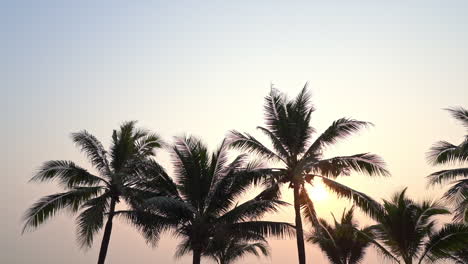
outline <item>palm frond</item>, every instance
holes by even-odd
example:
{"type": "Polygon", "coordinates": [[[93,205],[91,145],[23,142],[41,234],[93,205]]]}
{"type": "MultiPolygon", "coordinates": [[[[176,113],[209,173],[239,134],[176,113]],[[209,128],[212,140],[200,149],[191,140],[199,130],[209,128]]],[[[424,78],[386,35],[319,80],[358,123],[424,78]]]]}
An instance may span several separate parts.
{"type": "Polygon", "coordinates": [[[236,206],[223,215],[219,217],[218,221],[228,223],[238,222],[251,220],[255,220],[260,218],[267,213],[274,213],[278,212],[278,207],[281,206],[289,205],[289,203],[278,200],[265,200],[253,199],[236,206]]]}
{"type": "Polygon", "coordinates": [[[453,219],[455,222],[459,222],[463,223],[468,224],[468,191],[464,191],[466,192],[464,193],[465,199],[459,202],[455,207],[453,214],[454,214],[453,219]]]}
{"type": "Polygon", "coordinates": [[[91,247],[95,235],[103,226],[104,220],[104,216],[109,206],[109,202],[110,196],[106,193],[102,195],[89,200],[83,204],[84,211],[80,213],[77,219],[77,232],[79,244],[83,247],[91,247]]]}
{"type": "Polygon", "coordinates": [[[430,185],[440,184],[449,181],[455,180],[459,178],[467,178],[468,176],[468,168],[460,168],[456,169],[443,170],[432,173],[428,176],[430,185]]]}
{"type": "Polygon", "coordinates": [[[279,200],[281,197],[280,187],[278,183],[273,183],[266,188],[259,194],[253,199],[260,200],[279,200]]]}
{"type": "Polygon", "coordinates": [[[444,199],[451,203],[458,204],[464,201],[468,198],[468,179],[464,179],[456,181],[454,183],[447,191],[444,195],[443,198],[444,199]]]}
{"type": "Polygon", "coordinates": [[[312,144],[309,148],[304,156],[307,157],[314,154],[322,152],[324,147],[334,144],[340,139],[343,139],[357,132],[363,128],[370,126],[372,123],[346,118],[342,118],[333,122],[312,144]]]}
{"type": "Polygon", "coordinates": [[[300,194],[300,202],[302,210],[302,213],[307,220],[311,223],[314,228],[321,228],[320,225],[319,220],[316,213],[314,204],[305,188],[302,188],[300,194]]]}
{"type": "Polygon", "coordinates": [[[455,107],[446,109],[445,110],[449,111],[452,116],[456,119],[462,123],[462,125],[468,128],[468,110],[462,107],[455,107]]]}
{"type": "Polygon", "coordinates": [[[188,254],[192,249],[191,242],[189,239],[185,238],[177,246],[174,256],[177,259],[183,257],[183,256],[188,254]]]}
{"type": "Polygon", "coordinates": [[[170,195],[168,196],[178,197],[179,195],[176,184],[166,171],[159,163],[152,159],[146,159],[139,163],[139,167],[137,169],[138,178],[134,178],[133,182],[129,181],[127,182],[131,185],[132,184],[139,189],[144,190],[152,191],[156,193],[170,195]]]}
{"type": "Polygon", "coordinates": [[[443,228],[436,233],[430,236],[429,240],[425,244],[423,253],[419,260],[420,264],[426,258],[432,261],[439,259],[450,259],[455,252],[465,249],[468,244],[468,226],[461,224],[446,224],[443,228]]]}
{"type": "Polygon", "coordinates": [[[143,135],[137,140],[135,142],[135,146],[137,155],[141,158],[145,158],[150,156],[154,156],[155,154],[154,150],[160,148],[164,145],[164,143],[161,138],[158,134],[148,132],[143,135]]]}
{"type": "Polygon", "coordinates": [[[308,92],[307,83],[296,98],[290,100],[284,95],[272,89],[270,95],[266,97],[264,109],[265,109],[265,114],[266,128],[281,141],[283,146],[287,149],[291,156],[294,156],[304,152],[306,146],[314,130],[310,125],[310,121],[311,115],[314,109],[310,101],[310,93],[308,92]]]}
{"type": "Polygon", "coordinates": [[[267,126],[276,130],[275,128],[275,124],[279,122],[281,122],[280,121],[284,115],[284,106],[286,103],[286,99],[285,95],[281,93],[276,89],[272,87],[271,86],[271,90],[268,96],[265,97],[264,109],[265,115],[265,119],[267,126]]]}
{"type": "Polygon", "coordinates": [[[419,203],[414,203],[415,207],[414,205],[412,208],[416,213],[417,217],[415,222],[414,223],[415,227],[418,228],[427,228],[430,224],[432,218],[439,215],[449,215],[450,211],[446,208],[442,206],[440,202],[434,201],[426,200],[419,203]]]}
{"type": "MultiPolygon", "coordinates": [[[[220,145],[217,150],[212,154],[211,167],[212,167],[211,174],[213,174],[214,180],[213,178],[212,183],[216,182],[218,177],[221,177],[225,175],[229,169],[227,165],[228,163],[228,150],[227,152],[228,144],[227,139],[223,139],[222,143],[220,145]]],[[[238,160],[242,159],[242,158],[238,156],[239,157],[234,160],[238,160]]]]}
{"type": "Polygon", "coordinates": [[[395,256],[381,244],[380,244],[378,240],[376,240],[374,234],[372,234],[372,227],[367,227],[366,229],[360,230],[356,228],[355,229],[358,234],[358,235],[367,240],[377,249],[377,252],[381,254],[384,258],[389,259],[398,263],[399,263],[399,259],[395,256]]]}
{"type": "Polygon", "coordinates": [[[208,195],[210,189],[210,185],[213,176],[210,172],[211,162],[207,148],[200,139],[193,137],[183,137],[185,138],[176,137],[173,149],[172,157],[176,177],[176,181],[179,186],[179,190],[184,199],[191,202],[194,207],[202,211],[205,203],[205,199],[208,195]]]}
{"type": "Polygon", "coordinates": [[[305,166],[312,172],[319,174],[326,177],[335,178],[341,175],[349,175],[352,171],[372,176],[389,176],[390,174],[385,167],[385,163],[379,156],[372,154],[366,153],[349,156],[344,156],[321,160],[310,164],[305,166]]]}
{"type": "Polygon", "coordinates": [[[142,235],[150,246],[156,246],[159,240],[162,233],[171,229],[172,228],[176,228],[179,221],[179,219],[169,218],[156,214],[147,211],[139,210],[126,210],[122,211],[117,211],[116,216],[124,219],[129,223],[133,225],[142,235]]]}
{"type": "Polygon", "coordinates": [[[230,142],[230,146],[237,149],[244,151],[248,151],[252,154],[258,155],[265,159],[282,161],[284,162],[282,158],[274,152],[265,146],[254,137],[246,133],[244,134],[234,130],[233,130],[228,134],[228,138],[230,142]]]}
{"type": "Polygon", "coordinates": [[[208,189],[208,193],[206,198],[204,202],[204,208],[209,208],[212,203],[213,198],[216,191],[217,184],[221,181],[221,179],[228,175],[231,169],[231,166],[237,167],[238,164],[243,164],[243,157],[239,156],[230,164],[228,166],[228,156],[227,149],[228,145],[226,139],[224,139],[220,145],[217,150],[211,156],[210,168],[211,180],[208,184],[209,185],[208,189]]]}
{"type": "Polygon", "coordinates": [[[223,254],[223,258],[221,263],[230,264],[248,254],[251,254],[259,258],[261,254],[265,256],[269,256],[270,252],[268,244],[264,241],[256,242],[252,243],[244,242],[234,241],[229,243],[225,251],[225,254],[223,254]]]}
{"type": "Polygon", "coordinates": [[[161,196],[157,196],[146,200],[144,206],[150,211],[162,216],[170,218],[181,219],[181,220],[192,219],[196,209],[191,206],[191,205],[180,200],[172,197],[161,196]]]}
{"type": "Polygon", "coordinates": [[[237,199],[249,188],[263,183],[274,174],[271,169],[263,168],[261,163],[254,160],[241,167],[234,168],[228,170],[227,174],[216,182],[210,194],[210,202],[204,211],[214,214],[218,214],[230,209],[237,199]]]}
{"type": "Polygon", "coordinates": [[[99,170],[105,173],[109,173],[109,166],[107,158],[107,153],[102,144],[98,139],[91,134],[84,130],[83,131],[72,133],[72,139],[77,146],[80,147],[81,151],[85,153],[88,157],[93,165],[99,170]]]}
{"type": "Polygon", "coordinates": [[[40,225],[47,221],[51,217],[57,214],[61,209],[67,209],[73,212],[77,212],[82,204],[89,199],[99,195],[102,189],[101,187],[76,187],[71,190],[63,193],[59,193],[46,196],[40,199],[27,210],[24,216],[25,224],[24,222],[23,233],[28,230],[36,229],[40,225]]]}
{"type": "Polygon", "coordinates": [[[259,126],[256,128],[258,129],[264,133],[270,140],[274,149],[276,150],[276,156],[277,154],[281,158],[283,162],[286,161],[291,154],[288,150],[286,146],[284,146],[280,139],[272,132],[266,128],[259,126]]]}
{"type": "Polygon", "coordinates": [[[352,201],[357,206],[367,214],[373,218],[378,219],[382,214],[383,209],[381,205],[373,199],[367,195],[361,192],[359,192],[351,188],[330,179],[321,176],[323,182],[329,189],[335,193],[340,197],[346,198],[352,201]]]}
{"type": "Polygon", "coordinates": [[[36,174],[32,177],[30,181],[42,182],[57,179],[61,185],[65,187],[70,188],[86,185],[90,186],[108,183],[103,178],[98,177],[91,174],[85,169],[76,165],[73,161],[56,160],[52,160],[44,163],[40,168],[36,174]]]}
{"type": "Polygon", "coordinates": [[[110,165],[114,172],[119,172],[126,166],[128,161],[133,159],[136,153],[136,139],[144,135],[145,131],[135,129],[136,121],[126,121],[121,125],[119,130],[114,130],[112,136],[112,144],[110,150],[110,156],[112,157],[110,165]]]}
{"type": "Polygon", "coordinates": [[[255,221],[251,222],[244,222],[233,224],[231,228],[232,228],[233,232],[244,233],[252,233],[261,236],[268,237],[272,236],[281,238],[285,238],[292,237],[295,233],[295,229],[293,225],[286,223],[281,222],[261,221],[255,221]]]}
{"type": "Polygon", "coordinates": [[[316,131],[310,124],[311,114],[315,111],[315,107],[313,105],[311,101],[311,94],[308,88],[308,82],[306,82],[303,88],[297,96],[291,101],[287,103],[286,107],[288,115],[287,117],[288,123],[288,130],[292,133],[294,137],[287,140],[293,144],[288,144],[291,152],[297,155],[304,152],[306,147],[307,146],[312,134],[316,131]]]}
{"type": "Polygon", "coordinates": [[[433,165],[442,164],[448,164],[463,163],[468,161],[468,149],[466,146],[467,142],[464,142],[458,146],[457,146],[445,141],[439,141],[432,146],[430,150],[427,154],[427,158],[433,165]]]}

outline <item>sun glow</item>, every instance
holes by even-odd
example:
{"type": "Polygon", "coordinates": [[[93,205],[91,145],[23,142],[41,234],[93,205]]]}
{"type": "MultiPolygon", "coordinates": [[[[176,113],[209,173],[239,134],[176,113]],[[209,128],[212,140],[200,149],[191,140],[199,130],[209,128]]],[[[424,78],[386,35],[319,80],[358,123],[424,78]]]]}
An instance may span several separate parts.
{"type": "Polygon", "coordinates": [[[307,184],[306,185],[307,191],[309,195],[310,198],[314,201],[322,201],[327,199],[329,195],[328,191],[327,191],[325,186],[321,179],[316,179],[313,181],[313,185],[307,184]]]}

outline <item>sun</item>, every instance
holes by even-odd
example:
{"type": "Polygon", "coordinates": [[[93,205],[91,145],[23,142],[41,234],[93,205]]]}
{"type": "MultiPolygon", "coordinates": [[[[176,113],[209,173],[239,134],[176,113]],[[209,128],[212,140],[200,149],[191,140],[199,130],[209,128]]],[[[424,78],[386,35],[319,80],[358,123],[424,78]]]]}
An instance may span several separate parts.
{"type": "Polygon", "coordinates": [[[322,201],[327,199],[329,195],[328,191],[326,189],[324,184],[321,179],[317,179],[313,181],[313,186],[309,184],[306,184],[306,187],[310,198],[314,201],[322,201]]]}

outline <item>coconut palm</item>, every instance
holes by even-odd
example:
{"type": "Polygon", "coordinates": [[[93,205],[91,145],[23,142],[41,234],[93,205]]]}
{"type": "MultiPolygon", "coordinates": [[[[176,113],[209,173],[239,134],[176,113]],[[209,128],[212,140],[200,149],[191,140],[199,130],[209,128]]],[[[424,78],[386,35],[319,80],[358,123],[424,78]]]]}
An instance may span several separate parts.
{"type": "Polygon", "coordinates": [[[347,137],[361,129],[370,125],[370,123],[347,118],[342,118],[334,121],[330,127],[312,142],[314,131],[310,124],[311,116],[314,108],[311,104],[306,84],[300,93],[293,99],[289,99],[283,94],[272,88],[271,92],[265,99],[265,119],[266,127],[257,127],[270,139],[273,150],[268,147],[249,134],[232,131],[229,136],[233,146],[239,149],[252,152],[267,160],[281,163],[282,167],[275,170],[275,175],[271,179],[271,185],[288,183],[293,190],[294,200],[296,234],[299,264],[305,264],[306,261],[301,213],[301,193],[305,192],[304,186],[305,182],[312,182],[315,177],[322,177],[325,184],[338,195],[353,199],[359,206],[366,207],[372,206],[375,202],[366,195],[334,181],[337,176],[348,175],[353,171],[370,175],[389,175],[384,166],[384,162],[378,156],[368,153],[330,158],[324,158],[323,154],[326,147],[335,143],[342,139],[347,137]]]}
{"type": "Polygon", "coordinates": [[[243,239],[236,236],[236,234],[231,234],[226,237],[220,237],[211,241],[204,255],[209,257],[215,260],[219,264],[231,264],[248,254],[252,254],[259,257],[260,255],[269,256],[270,250],[265,238],[257,241],[247,241],[243,239]]]}
{"type": "MultiPolygon", "coordinates": [[[[258,184],[269,170],[261,168],[259,162],[248,162],[246,155],[239,155],[232,162],[228,162],[226,141],[211,155],[206,146],[198,139],[194,137],[186,137],[184,138],[176,138],[172,151],[175,178],[174,182],[168,175],[163,176],[166,182],[162,195],[158,195],[148,199],[144,203],[135,205],[153,216],[148,219],[161,219],[156,222],[156,229],[160,230],[162,222],[167,223],[165,228],[173,230],[174,234],[182,239],[176,252],[176,256],[181,256],[193,252],[193,264],[199,264],[202,256],[209,253],[210,244],[216,237],[222,235],[225,239],[235,233],[237,241],[249,242],[261,240],[265,237],[272,235],[281,237],[291,235],[294,230],[290,224],[280,222],[262,221],[258,220],[266,213],[276,212],[279,206],[288,204],[276,199],[277,192],[274,188],[266,189],[255,197],[240,204],[238,200],[252,184],[258,184]]],[[[148,231],[147,238],[152,238],[152,232],[151,225],[141,221],[143,225],[142,231],[148,231]]],[[[166,173],[160,170],[161,175],[166,173]]]]}
{"type": "MultiPolygon", "coordinates": [[[[444,198],[455,205],[455,211],[454,220],[459,221],[464,221],[468,224],[468,167],[437,171],[428,176],[431,185],[454,181],[449,190],[445,193],[444,198]]],[[[467,165],[468,161],[468,110],[461,107],[457,108],[447,109],[455,119],[461,122],[463,126],[465,126],[467,132],[463,141],[459,144],[455,145],[445,141],[439,141],[432,146],[428,154],[428,160],[434,165],[456,164],[467,165]]]]}
{"type": "Polygon", "coordinates": [[[379,223],[371,227],[371,228],[377,239],[381,241],[387,248],[405,264],[411,264],[415,261],[421,263],[425,260],[433,261],[445,259],[449,258],[453,259],[452,253],[465,249],[468,242],[468,226],[461,224],[449,224],[445,225],[440,229],[436,231],[436,217],[442,215],[451,214],[448,210],[440,205],[436,202],[428,201],[416,202],[406,196],[406,188],[400,192],[396,193],[391,200],[385,200],[379,212],[375,212],[374,219],[379,223]]]}
{"type": "Polygon", "coordinates": [[[309,236],[307,240],[312,243],[318,245],[320,249],[324,252],[332,264],[353,264],[362,263],[366,249],[373,244],[387,256],[393,257],[389,252],[384,249],[381,245],[377,243],[370,227],[366,227],[359,229],[357,224],[353,218],[353,207],[349,211],[344,211],[339,223],[333,215],[334,224],[329,224],[325,219],[319,219],[319,226],[315,227],[313,233],[309,236]]]}
{"type": "Polygon", "coordinates": [[[24,215],[25,222],[23,231],[35,229],[55,215],[60,211],[65,210],[75,213],[79,212],[77,219],[77,234],[79,242],[82,247],[90,247],[96,234],[101,230],[106,221],[97,264],[104,264],[109,244],[116,205],[123,200],[129,200],[140,190],[137,188],[139,165],[154,156],[154,150],[161,147],[161,140],[158,135],[145,130],[135,128],[135,121],[124,122],[118,131],[114,130],[112,136],[112,144],[108,153],[104,148],[101,142],[86,130],[72,134],[73,141],[86,155],[98,173],[94,174],[71,161],[55,160],[45,162],[36,174],[32,177],[31,181],[38,182],[44,182],[56,180],[65,191],[43,197],[31,206],[24,215]]]}

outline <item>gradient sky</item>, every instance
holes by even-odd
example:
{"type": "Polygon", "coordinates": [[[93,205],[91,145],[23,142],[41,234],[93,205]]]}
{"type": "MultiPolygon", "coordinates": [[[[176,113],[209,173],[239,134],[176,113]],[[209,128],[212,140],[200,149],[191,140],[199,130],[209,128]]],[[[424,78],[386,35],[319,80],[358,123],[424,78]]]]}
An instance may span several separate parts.
{"type": "MultiPolygon", "coordinates": [[[[425,176],[436,169],[426,164],[425,153],[434,141],[443,139],[459,143],[465,131],[441,108],[468,104],[468,1],[408,1],[156,1],[16,1],[1,1],[0,16],[0,75],[2,93],[1,136],[5,139],[1,159],[3,188],[2,193],[0,263],[92,263],[96,260],[99,242],[89,251],[80,250],[75,240],[73,219],[64,213],[36,231],[21,236],[21,215],[30,204],[41,196],[59,190],[52,184],[26,184],[41,162],[53,159],[71,159],[88,168],[89,164],[73,145],[69,136],[71,132],[87,129],[108,145],[112,130],[125,120],[139,120],[140,125],[158,132],[169,142],[173,136],[188,133],[200,136],[214,149],[229,129],[235,129],[260,135],[254,128],[262,122],[262,105],[271,83],[293,97],[308,80],[317,110],[311,120],[318,131],[322,131],[334,120],[344,116],[373,122],[376,126],[330,149],[328,155],[374,152],[384,157],[393,176],[389,178],[372,178],[356,175],[341,181],[376,198],[387,197],[407,185],[412,196],[419,199],[439,197],[443,188],[426,188],[425,176]]],[[[130,226],[119,222],[114,227],[107,263],[174,263],[173,254],[177,241],[169,236],[163,237],[158,248],[151,250],[130,226]]],[[[273,259],[246,258],[242,263],[294,263],[296,259],[295,242],[271,240],[273,259]]],[[[331,210],[338,214],[348,202],[329,199],[317,203],[319,215],[329,218],[331,210]]],[[[307,246],[308,263],[327,263],[321,253],[312,246],[307,246]]],[[[292,209],[286,209],[272,218],[292,222],[292,209]]],[[[365,263],[380,263],[380,258],[370,249],[365,263]]],[[[168,155],[162,153],[158,158],[168,168],[168,155]]],[[[361,224],[372,223],[362,215],[358,218],[361,224]]],[[[190,263],[189,258],[181,258],[176,263],[190,263]]]]}

